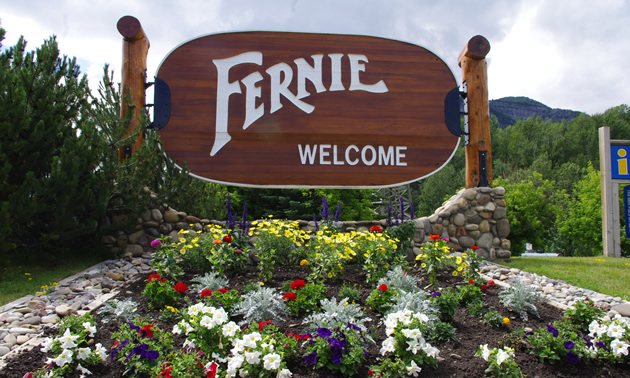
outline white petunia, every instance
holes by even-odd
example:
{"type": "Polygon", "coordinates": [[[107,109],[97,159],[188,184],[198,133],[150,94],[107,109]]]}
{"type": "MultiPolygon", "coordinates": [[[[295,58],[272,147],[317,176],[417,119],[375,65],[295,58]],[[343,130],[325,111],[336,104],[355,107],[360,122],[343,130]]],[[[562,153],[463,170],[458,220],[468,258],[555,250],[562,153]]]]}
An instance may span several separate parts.
{"type": "Polygon", "coordinates": [[[92,372],[89,370],[85,368],[79,364],[77,366],[77,370],[79,370],[82,374],[82,376],[88,375],[92,375],[92,372]]]}
{"type": "Polygon", "coordinates": [[[439,349],[430,345],[431,344],[426,344],[423,350],[424,350],[426,354],[430,357],[437,358],[439,354],[439,349]]]}
{"type": "Polygon", "coordinates": [[[509,355],[505,350],[499,349],[497,353],[497,365],[501,365],[502,363],[510,357],[509,355]]]}
{"type": "Polygon", "coordinates": [[[233,356],[228,358],[228,366],[232,366],[236,369],[240,368],[241,367],[243,362],[244,362],[244,356],[239,354],[233,356]]]}
{"type": "Polygon", "coordinates": [[[612,350],[616,357],[621,357],[622,354],[627,356],[628,354],[628,348],[630,345],[617,339],[616,339],[611,342],[611,344],[612,350]]]}
{"type": "Polygon", "coordinates": [[[66,364],[72,362],[73,353],[71,350],[65,349],[57,356],[57,358],[51,360],[59,367],[62,367],[66,364]]]}
{"type": "Polygon", "coordinates": [[[225,323],[228,319],[229,317],[228,315],[223,308],[216,309],[213,315],[213,320],[216,324],[220,325],[225,323]]]}
{"type": "Polygon", "coordinates": [[[86,360],[88,357],[89,359],[90,352],[91,352],[89,348],[79,348],[77,351],[77,358],[80,360],[86,360]]]}
{"type": "Polygon", "coordinates": [[[625,331],[620,325],[613,323],[608,326],[607,333],[607,335],[612,338],[618,339],[622,337],[625,331]]]}
{"type": "Polygon", "coordinates": [[[41,344],[42,348],[41,349],[40,348],[41,352],[45,353],[49,352],[52,348],[54,341],[52,338],[47,338],[43,340],[41,344]]]}
{"type": "Polygon", "coordinates": [[[94,337],[94,333],[98,332],[97,331],[96,326],[94,326],[89,322],[85,322],[81,325],[83,325],[84,329],[91,333],[89,333],[90,338],[91,337],[94,337]]]}
{"type": "Polygon", "coordinates": [[[69,328],[67,328],[63,335],[59,337],[58,338],[58,339],[61,343],[61,348],[65,349],[69,349],[74,348],[77,346],[75,342],[78,339],[79,335],[75,335],[77,336],[72,335],[69,328]]]}
{"type": "Polygon", "coordinates": [[[236,333],[239,329],[238,325],[235,322],[231,321],[228,323],[223,325],[222,330],[223,336],[228,337],[234,337],[236,333]]]}
{"type": "Polygon", "coordinates": [[[482,352],[481,357],[486,361],[488,361],[489,357],[491,352],[488,347],[488,344],[483,344],[485,345],[480,346],[480,348],[482,352]]]}
{"type": "Polygon", "coordinates": [[[277,377],[275,378],[288,378],[292,377],[293,373],[289,370],[285,368],[278,372],[277,377]]]}
{"type": "Polygon", "coordinates": [[[418,373],[420,373],[422,369],[412,360],[411,363],[412,364],[408,367],[406,367],[408,374],[408,376],[412,376],[417,377],[418,375],[418,373]]]}
{"type": "Polygon", "coordinates": [[[213,319],[209,316],[208,315],[204,315],[201,320],[200,323],[201,326],[206,328],[208,329],[212,329],[215,325],[215,323],[213,319]]]}
{"type": "Polygon", "coordinates": [[[257,332],[252,332],[252,333],[244,335],[243,338],[243,345],[246,347],[252,348],[256,348],[256,342],[262,340],[261,335],[257,332]]]}
{"type": "Polygon", "coordinates": [[[406,329],[402,330],[403,335],[408,338],[417,339],[422,335],[419,329],[415,328],[417,329],[406,329]]]}
{"type": "Polygon", "coordinates": [[[394,352],[395,350],[395,345],[396,343],[395,338],[390,336],[382,342],[382,348],[380,349],[380,353],[384,356],[387,352],[394,352]]]}
{"type": "Polygon", "coordinates": [[[95,351],[101,360],[106,360],[108,356],[107,350],[103,347],[101,343],[97,343],[95,346],[95,351]]]}
{"type": "Polygon", "coordinates": [[[275,370],[279,368],[281,363],[281,357],[279,354],[275,353],[271,353],[264,356],[263,359],[264,364],[263,365],[265,370],[275,370]]]}
{"type": "Polygon", "coordinates": [[[261,352],[257,351],[253,351],[255,352],[245,352],[244,355],[247,362],[247,363],[252,365],[256,364],[260,362],[260,358],[261,352]]]}
{"type": "Polygon", "coordinates": [[[418,341],[418,340],[413,339],[408,341],[407,342],[408,346],[407,351],[411,351],[415,356],[419,350],[422,350],[422,348],[418,341]]]}

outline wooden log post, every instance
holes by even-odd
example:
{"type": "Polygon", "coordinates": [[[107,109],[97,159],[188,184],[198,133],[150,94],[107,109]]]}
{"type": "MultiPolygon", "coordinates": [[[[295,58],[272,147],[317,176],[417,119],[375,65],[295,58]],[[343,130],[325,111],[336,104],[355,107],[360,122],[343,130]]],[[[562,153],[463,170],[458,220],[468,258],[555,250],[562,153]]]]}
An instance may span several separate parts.
{"type": "MultiPolygon", "coordinates": [[[[125,16],[120,18],[117,24],[117,29],[123,37],[123,44],[122,75],[121,86],[123,95],[121,104],[120,117],[122,119],[126,118],[129,108],[134,113],[131,124],[128,131],[130,133],[138,127],[139,120],[145,105],[145,82],[147,67],[147,57],[150,44],[148,39],[143,30],[139,20],[132,16],[125,16]],[[130,104],[126,96],[130,96],[130,104]]],[[[130,157],[140,146],[143,140],[142,132],[139,134],[135,142],[123,147],[119,148],[119,160],[121,161],[126,157],[130,157]]]]}
{"type": "Polygon", "coordinates": [[[492,162],[490,128],[487,74],[487,63],[485,59],[490,50],[490,45],[487,39],[479,35],[470,39],[458,57],[458,63],[462,70],[463,81],[467,82],[467,87],[469,144],[465,147],[466,167],[466,188],[492,186],[492,162]]]}

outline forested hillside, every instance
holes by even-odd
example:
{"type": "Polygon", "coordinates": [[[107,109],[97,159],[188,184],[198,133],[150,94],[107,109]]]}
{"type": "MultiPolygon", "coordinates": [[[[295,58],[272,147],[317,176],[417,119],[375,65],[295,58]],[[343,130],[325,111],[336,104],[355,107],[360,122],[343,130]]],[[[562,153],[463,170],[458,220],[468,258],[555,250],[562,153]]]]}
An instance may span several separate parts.
{"type": "MultiPolygon", "coordinates": [[[[544,121],[541,117],[519,120],[509,127],[501,128],[495,116],[491,118],[491,125],[494,186],[503,186],[507,189],[508,217],[511,223],[511,239],[513,254],[523,252],[525,242],[533,242],[534,248],[566,255],[596,255],[602,252],[602,240],[599,175],[599,152],[598,129],[603,126],[610,127],[611,139],[630,139],[630,111],[628,105],[620,105],[601,114],[589,115],[582,113],[569,122],[544,121]]],[[[460,148],[449,165],[434,175],[413,185],[417,214],[429,214],[458,189],[464,187],[464,148],[460,148]]]]}

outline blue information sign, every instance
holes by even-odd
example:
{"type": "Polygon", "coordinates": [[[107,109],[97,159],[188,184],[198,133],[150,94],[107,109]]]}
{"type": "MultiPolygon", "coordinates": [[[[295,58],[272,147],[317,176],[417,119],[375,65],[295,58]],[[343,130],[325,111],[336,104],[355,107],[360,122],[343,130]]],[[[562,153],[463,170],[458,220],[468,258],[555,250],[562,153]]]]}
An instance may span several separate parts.
{"type": "Polygon", "coordinates": [[[625,225],[626,238],[630,238],[630,189],[630,185],[624,187],[624,203],[625,223],[626,227],[625,225]]]}
{"type": "Polygon", "coordinates": [[[624,145],[610,145],[612,178],[613,179],[630,180],[630,166],[629,162],[630,158],[630,146],[624,145]]]}

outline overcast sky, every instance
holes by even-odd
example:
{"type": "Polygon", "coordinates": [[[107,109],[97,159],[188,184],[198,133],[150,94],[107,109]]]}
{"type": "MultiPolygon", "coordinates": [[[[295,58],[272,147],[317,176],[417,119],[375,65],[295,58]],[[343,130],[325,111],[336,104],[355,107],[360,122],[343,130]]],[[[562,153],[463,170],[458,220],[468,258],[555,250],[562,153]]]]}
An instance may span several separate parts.
{"type": "Polygon", "coordinates": [[[2,48],[14,45],[21,34],[27,39],[29,49],[34,49],[51,35],[56,35],[63,54],[76,57],[93,88],[101,78],[104,64],[108,62],[118,75],[121,64],[122,38],[115,27],[118,19],[126,15],[132,15],[140,20],[151,44],[148,60],[148,75],[152,78],[163,58],[181,43],[202,35],[223,32],[252,30],[358,34],[389,38],[417,44],[442,57],[461,83],[461,74],[457,62],[458,55],[468,40],[478,34],[487,38],[491,45],[488,61],[489,97],[493,99],[509,96],[527,96],[551,107],[582,111],[590,114],[601,113],[612,107],[630,103],[630,0],[498,0],[229,0],[57,0],[53,1],[15,0],[0,0],[0,23],[7,33],[2,48]]]}

